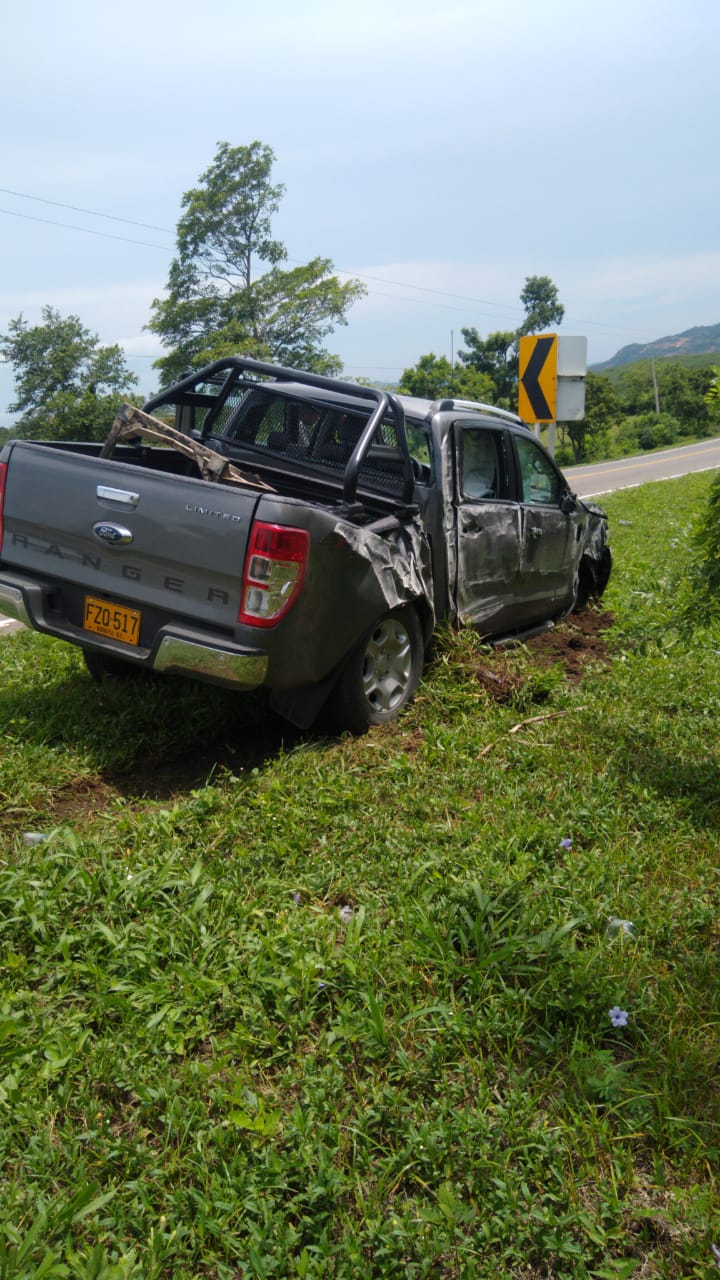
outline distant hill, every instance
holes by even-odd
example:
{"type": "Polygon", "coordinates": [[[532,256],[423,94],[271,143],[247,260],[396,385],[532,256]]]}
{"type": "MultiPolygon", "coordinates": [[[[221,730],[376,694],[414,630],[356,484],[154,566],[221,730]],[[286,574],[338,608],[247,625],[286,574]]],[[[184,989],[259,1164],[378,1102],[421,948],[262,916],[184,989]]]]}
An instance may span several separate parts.
{"type": "Polygon", "coordinates": [[[601,372],[617,366],[654,358],[659,359],[707,354],[716,354],[720,349],[720,323],[708,326],[696,326],[679,334],[661,338],[647,344],[631,344],[622,348],[611,358],[604,362],[590,366],[594,372],[601,372]]]}

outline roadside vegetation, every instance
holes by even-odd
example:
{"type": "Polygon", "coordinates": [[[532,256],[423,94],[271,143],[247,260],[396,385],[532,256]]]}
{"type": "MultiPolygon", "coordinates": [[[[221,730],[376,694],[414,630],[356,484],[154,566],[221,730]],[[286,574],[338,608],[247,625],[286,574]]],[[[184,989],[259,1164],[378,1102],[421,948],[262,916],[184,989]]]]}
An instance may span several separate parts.
{"type": "Polygon", "coordinates": [[[647,359],[611,368],[605,373],[588,372],[586,386],[586,414],[581,422],[559,424],[559,445],[555,458],[561,466],[627,456],[682,444],[717,435],[720,425],[719,407],[714,388],[717,378],[716,353],[700,357],[666,358],[653,362],[647,359]]]}
{"type": "Polygon", "coordinates": [[[177,681],[91,684],[74,649],[23,632],[2,641],[0,804],[0,1280],[71,1276],[89,1280],[229,1280],[236,1277],[478,1277],[507,1280],[559,1277],[711,1277],[720,1240],[720,953],[718,835],[720,824],[720,625],[710,617],[695,629],[678,605],[693,557],[692,530],[706,507],[711,477],[700,475],[611,496],[607,501],[617,567],[586,653],[579,619],[569,619],[546,644],[492,651],[469,631],[441,636],[415,704],[397,723],[362,739],[299,737],[266,720],[260,703],[177,681]],[[569,680],[561,650],[584,660],[569,680]]]}

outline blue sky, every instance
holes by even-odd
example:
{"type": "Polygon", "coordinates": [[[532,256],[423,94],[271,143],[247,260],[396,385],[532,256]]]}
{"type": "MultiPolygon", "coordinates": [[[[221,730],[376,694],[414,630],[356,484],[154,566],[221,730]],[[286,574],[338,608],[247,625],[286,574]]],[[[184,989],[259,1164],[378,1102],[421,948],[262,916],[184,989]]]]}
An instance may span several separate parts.
{"type": "MultiPolygon", "coordinates": [[[[33,324],[45,303],[77,316],[104,341],[121,343],[146,395],[156,386],[152,362],[160,347],[144,326],[167,277],[182,194],[212,161],[218,140],[237,145],[260,139],[276,152],[275,179],[287,187],[275,228],[293,262],[327,255],[338,270],[363,277],[369,293],[327,343],[350,374],[390,380],[428,351],[448,355],[462,346],[461,327],[487,332],[515,326],[522,317],[519,295],[527,275],[551,275],[567,311],[562,333],[587,335],[591,362],[607,358],[625,344],[720,321],[720,254],[717,145],[720,6],[716,0],[543,0],[362,0],[277,1],[264,7],[240,1],[127,0],[115,8],[79,0],[29,0],[6,10],[0,103],[4,125],[0,142],[0,331],[20,312],[33,324]],[[147,225],[135,226],[78,210],[83,209],[147,225]]],[[[0,368],[0,412],[13,396],[8,371],[0,368]]]]}

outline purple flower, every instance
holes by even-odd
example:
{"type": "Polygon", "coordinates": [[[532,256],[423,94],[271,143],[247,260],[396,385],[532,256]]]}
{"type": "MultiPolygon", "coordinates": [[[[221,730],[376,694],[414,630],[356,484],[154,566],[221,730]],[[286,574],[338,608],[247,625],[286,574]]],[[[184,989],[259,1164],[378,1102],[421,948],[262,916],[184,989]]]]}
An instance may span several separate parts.
{"type": "Polygon", "coordinates": [[[563,849],[568,851],[572,849],[572,838],[566,837],[561,839],[559,843],[559,847],[563,849]]]}
{"type": "Polygon", "coordinates": [[[611,1009],[609,1011],[609,1016],[613,1027],[622,1027],[627,1026],[629,1014],[616,1005],[611,1009]]]}
{"type": "Polygon", "coordinates": [[[301,896],[299,892],[293,893],[293,901],[296,906],[300,904],[301,896]]]}
{"type": "Polygon", "coordinates": [[[716,1266],[720,1269],[720,1248],[713,1243],[712,1245],[712,1249],[714,1256],[716,1266]]]}

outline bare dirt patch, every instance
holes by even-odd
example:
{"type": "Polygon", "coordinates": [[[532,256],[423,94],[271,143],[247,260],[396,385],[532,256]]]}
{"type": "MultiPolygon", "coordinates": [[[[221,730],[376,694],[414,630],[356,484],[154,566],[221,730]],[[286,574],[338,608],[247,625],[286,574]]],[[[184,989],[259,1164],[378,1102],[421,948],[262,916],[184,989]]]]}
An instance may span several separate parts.
{"type": "MultiPolygon", "coordinates": [[[[524,648],[531,652],[535,664],[542,669],[560,665],[569,683],[576,684],[581,682],[589,665],[610,665],[611,657],[605,634],[615,619],[610,612],[587,609],[570,615],[551,629],[530,638],[524,642],[524,648]]],[[[497,647],[486,661],[476,667],[475,674],[479,683],[497,702],[509,702],[518,696],[526,681],[526,676],[514,660],[515,648],[497,647]]]]}
{"type": "Polygon", "coordinates": [[[567,679],[573,684],[581,681],[589,664],[610,665],[611,657],[605,635],[615,619],[609,611],[596,612],[590,608],[570,615],[560,624],[551,630],[528,640],[527,646],[539,664],[545,666],[558,663],[563,666],[567,679]]]}

